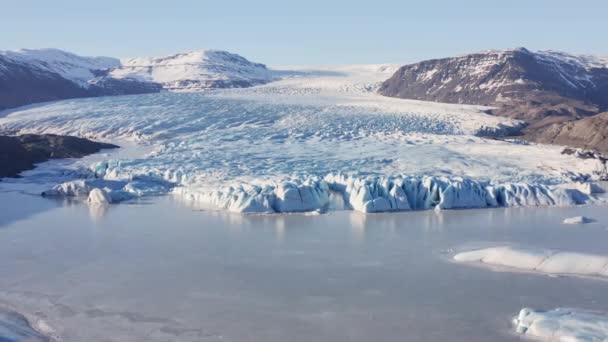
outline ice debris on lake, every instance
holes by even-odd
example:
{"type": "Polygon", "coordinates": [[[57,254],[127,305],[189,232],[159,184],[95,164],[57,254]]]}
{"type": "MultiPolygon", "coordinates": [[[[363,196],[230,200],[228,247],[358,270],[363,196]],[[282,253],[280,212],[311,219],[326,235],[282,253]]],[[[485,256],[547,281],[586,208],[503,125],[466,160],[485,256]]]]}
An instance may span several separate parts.
{"type": "Polygon", "coordinates": [[[33,329],[26,317],[14,311],[0,309],[0,341],[15,342],[23,341],[34,342],[46,342],[50,341],[50,338],[33,329]]]}
{"type": "Polygon", "coordinates": [[[112,201],[111,197],[109,196],[105,190],[97,188],[94,188],[89,192],[87,202],[90,204],[97,204],[101,205],[110,204],[112,201]]]}
{"type": "Polygon", "coordinates": [[[584,224],[594,222],[594,220],[590,218],[583,216],[575,216],[577,217],[572,217],[564,219],[563,222],[565,224],[584,224]]]}
{"type": "Polygon", "coordinates": [[[508,268],[512,270],[538,273],[554,275],[566,275],[604,278],[608,277],[608,256],[590,254],[555,250],[541,249],[523,248],[507,246],[494,247],[462,252],[453,256],[453,260],[458,262],[508,268]]]}
{"type": "Polygon", "coordinates": [[[560,308],[548,311],[535,310],[528,308],[523,308],[518,315],[513,321],[515,326],[516,332],[530,338],[542,341],[595,342],[603,342],[608,341],[608,316],[602,313],[580,310],[566,309],[560,308]]]}
{"type": "Polygon", "coordinates": [[[55,197],[74,197],[86,199],[89,204],[104,204],[115,203],[144,196],[165,194],[169,192],[174,185],[169,182],[151,177],[137,176],[126,180],[88,179],[80,179],[59,184],[48,190],[42,192],[42,196],[55,197]]]}

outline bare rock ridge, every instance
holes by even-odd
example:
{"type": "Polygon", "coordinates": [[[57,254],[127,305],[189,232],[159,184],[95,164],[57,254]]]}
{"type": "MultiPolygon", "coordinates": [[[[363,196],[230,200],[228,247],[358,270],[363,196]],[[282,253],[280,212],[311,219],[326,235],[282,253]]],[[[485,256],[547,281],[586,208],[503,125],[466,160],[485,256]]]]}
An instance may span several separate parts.
{"type": "Polygon", "coordinates": [[[592,56],[581,56],[551,51],[532,52],[524,48],[510,50],[481,52],[464,56],[431,60],[403,66],[390,78],[383,83],[379,90],[380,94],[393,97],[452,103],[487,105],[495,107],[492,114],[525,120],[529,125],[523,132],[525,138],[545,142],[565,144],[580,147],[605,149],[605,129],[607,121],[605,115],[576,124],[569,122],[593,116],[608,110],[608,59],[592,56]],[[593,141],[587,139],[593,135],[593,141]],[[571,131],[576,127],[576,132],[571,131]]]}
{"type": "Polygon", "coordinates": [[[153,93],[164,90],[175,91],[197,91],[216,88],[246,87],[271,81],[272,75],[265,65],[251,62],[241,56],[224,51],[208,50],[201,50],[157,58],[136,58],[121,60],[108,57],[85,57],[55,49],[0,51],[0,110],[40,102],[72,98],[153,93]]]}
{"type": "Polygon", "coordinates": [[[48,134],[42,135],[26,134],[17,136],[0,136],[0,178],[5,177],[16,177],[20,172],[34,168],[34,164],[46,161],[50,159],[69,158],[77,158],[98,152],[103,149],[117,148],[118,146],[110,144],[96,142],[81,138],[48,134]]]}

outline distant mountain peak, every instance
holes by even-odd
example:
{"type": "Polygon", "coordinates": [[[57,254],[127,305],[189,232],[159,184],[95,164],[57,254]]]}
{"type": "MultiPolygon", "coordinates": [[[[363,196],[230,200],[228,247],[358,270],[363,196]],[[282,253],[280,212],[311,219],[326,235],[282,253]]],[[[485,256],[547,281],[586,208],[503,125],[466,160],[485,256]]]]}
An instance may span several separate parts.
{"type": "Polygon", "coordinates": [[[201,49],[166,56],[122,59],[122,66],[110,70],[110,76],[117,78],[130,78],[151,81],[162,84],[165,89],[176,91],[196,91],[214,88],[248,87],[253,85],[266,83],[272,81],[272,74],[264,64],[252,62],[241,56],[227,51],[201,49]]]}
{"type": "Polygon", "coordinates": [[[606,59],[595,56],[570,54],[556,51],[533,51],[523,48],[505,50],[493,50],[456,57],[424,61],[403,66],[389,79],[382,84],[379,91],[383,95],[395,97],[453,103],[474,104],[497,106],[523,104],[531,106],[523,112],[510,113],[517,117],[534,114],[542,116],[547,115],[583,115],[608,108],[608,70],[606,59]],[[550,107],[563,106],[558,109],[552,108],[546,115],[533,109],[541,105],[550,107]]]}

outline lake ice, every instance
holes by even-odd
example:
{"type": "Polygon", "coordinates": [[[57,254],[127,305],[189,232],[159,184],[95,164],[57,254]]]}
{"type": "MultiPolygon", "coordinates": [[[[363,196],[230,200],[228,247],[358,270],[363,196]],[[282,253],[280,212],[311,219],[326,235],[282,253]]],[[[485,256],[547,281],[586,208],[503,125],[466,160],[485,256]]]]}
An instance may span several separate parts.
{"type": "Polygon", "coordinates": [[[46,335],[64,341],[102,340],[113,341],[311,341],[449,341],[476,342],[517,340],[514,321],[523,307],[550,311],[560,307],[582,312],[608,313],[608,282],[574,277],[550,277],[525,273],[494,272],[449,262],[452,251],[507,244],[608,256],[608,230],[590,228],[583,231],[561,224],[563,217],[586,215],[606,224],[608,217],[605,207],[589,206],[565,208],[518,208],[442,211],[422,211],[369,215],[346,210],[319,215],[246,215],[194,210],[173,196],[106,206],[88,205],[84,202],[46,199],[16,192],[1,192],[0,200],[6,210],[0,219],[0,307],[24,315],[34,328],[44,327],[46,335]]]}

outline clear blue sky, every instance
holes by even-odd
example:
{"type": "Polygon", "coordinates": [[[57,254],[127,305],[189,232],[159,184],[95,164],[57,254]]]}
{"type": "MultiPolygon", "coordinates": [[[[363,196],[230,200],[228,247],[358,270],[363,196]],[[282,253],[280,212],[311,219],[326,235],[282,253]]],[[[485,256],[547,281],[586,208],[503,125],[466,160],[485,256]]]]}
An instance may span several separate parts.
{"type": "Polygon", "coordinates": [[[200,48],[222,49],[238,53],[250,59],[272,65],[285,64],[320,64],[410,62],[488,49],[524,46],[533,49],[553,49],[577,53],[608,54],[608,0],[587,1],[583,0],[502,0],[388,1],[382,0],[354,1],[309,0],[257,1],[217,0],[213,1],[151,0],[4,0],[0,11],[0,49],[55,47],[87,55],[107,55],[121,57],[161,55],[200,48]]]}

